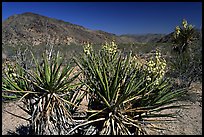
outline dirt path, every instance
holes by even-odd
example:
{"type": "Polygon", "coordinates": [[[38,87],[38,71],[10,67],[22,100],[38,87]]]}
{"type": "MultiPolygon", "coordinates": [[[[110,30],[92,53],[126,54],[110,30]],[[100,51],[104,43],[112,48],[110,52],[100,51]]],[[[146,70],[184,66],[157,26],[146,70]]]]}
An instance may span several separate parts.
{"type": "MultiPolygon", "coordinates": [[[[177,110],[178,114],[178,120],[179,121],[170,123],[158,124],[159,127],[163,127],[172,131],[149,132],[151,133],[149,134],[164,135],[202,135],[202,84],[200,83],[193,83],[192,86],[192,90],[180,101],[176,103],[190,105],[188,109],[181,109],[177,110]]],[[[19,134],[26,134],[27,129],[24,127],[25,128],[20,127],[21,131],[19,130],[16,131],[16,128],[23,125],[26,126],[28,122],[22,119],[16,117],[8,113],[8,112],[28,118],[28,115],[17,106],[15,105],[17,104],[21,104],[23,103],[11,102],[9,103],[3,104],[2,109],[2,133],[3,135],[8,134],[13,134],[17,132],[22,132],[19,134]],[[23,133],[22,129],[24,129],[25,130],[23,133]]],[[[176,110],[166,110],[172,112],[176,110]]]]}

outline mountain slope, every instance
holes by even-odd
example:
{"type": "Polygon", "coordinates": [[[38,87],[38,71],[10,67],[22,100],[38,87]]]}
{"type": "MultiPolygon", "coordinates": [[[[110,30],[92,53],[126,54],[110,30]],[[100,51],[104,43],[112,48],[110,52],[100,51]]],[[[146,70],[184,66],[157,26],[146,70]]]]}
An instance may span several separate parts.
{"type": "Polygon", "coordinates": [[[17,44],[18,42],[23,43],[27,43],[35,45],[44,44],[48,42],[51,44],[65,44],[76,43],[78,44],[83,42],[84,41],[90,41],[94,43],[100,43],[104,41],[106,40],[104,39],[110,40],[114,38],[118,41],[119,41],[114,34],[100,32],[87,29],[81,26],[62,21],[63,20],[58,20],[32,13],[23,13],[23,14],[11,16],[7,20],[3,21],[2,26],[2,39],[3,44],[17,44]]]}
{"type": "Polygon", "coordinates": [[[138,36],[128,35],[117,36],[117,35],[99,30],[91,30],[84,27],[60,20],[55,19],[40,15],[33,13],[27,12],[25,13],[11,16],[6,20],[2,22],[2,44],[5,45],[15,45],[19,44],[36,45],[41,45],[49,43],[49,44],[60,45],[68,45],[72,43],[78,44],[82,44],[85,41],[89,41],[93,43],[103,43],[106,41],[108,42],[114,39],[117,43],[123,43],[144,42],[142,43],[154,41],[154,43],[157,39],[161,38],[161,35],[142,35],[138,36]]]}
{"type": "Polygon", "coordinates": [[[136,41],[140,43],[141,43],[156,42],[161,39],[161,38],[165,36],[165,34],[145,34],[141,35],[131,34],[127,34],[125,35],[121,35],[120,37],[125,40],[129,39],[131,41],[136,41]]]}

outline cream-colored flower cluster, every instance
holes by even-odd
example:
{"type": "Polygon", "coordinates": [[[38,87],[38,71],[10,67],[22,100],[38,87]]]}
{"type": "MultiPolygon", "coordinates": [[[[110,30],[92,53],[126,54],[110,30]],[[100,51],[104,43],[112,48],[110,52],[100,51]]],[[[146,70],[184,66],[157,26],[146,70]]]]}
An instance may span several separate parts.
{"type": "Polygon", "coordinates": [[[181,30],[179,26],[178,25],[175,29],[175,32],[177,36],[180,34],[180,30],[181,30]]]}
{"type": "Polygon", "coordinates": [[[113,41],[109,43],[105,42],[106,43],[102,46],[102,50],[106,51],[107,53],[114,54],[117,52],[117,44],[113,41]]]}
{"type": "Polygon", "coordinates": [[[160,81],[163,77],[165,73],[166,67],[166,60],[161,58],[161,53],[158,51],[156,51],[156,55],[155,58],[152,59],[152,58],[148,61],[146,63],[146,67],[145,69],[147,73],[146,79],[148,82],[152,82],[151,81],[156,79],[155,85],[158,85],[160,81]]]}
{"type": "Polygon", "coordinates": [[[174,38],[176,38],[181,34],[181,30],[183,34],[185,31],[183,30],[191,30],[195,27],[194,26],[190,24],[189,26],[187,20],[183,19],[182,23],[182,27],[176,26],[174,34],[174,38]]]}
{"type": "Polygon", "coordinates": [[[3,64],[2,65],[4,72],[2,73],[6,73],[10,78],[15,77],[16,77],[15,70],[16,72],[16,65],[14,64],[10,64],[10,62],[6,62],[3,64]]]}
{"type": "Polygon", "coordinates": [[[184,19],[183,18],[182,24],[185,29],[186,29],[188,24],[186,20],[184,19]]]}
{"type": "Polygon", "coordinates": [[[85,54],[89,55],[93,50],[92,45],[89,43],[88,43],[84,45],[83,48],[85,54]]]}

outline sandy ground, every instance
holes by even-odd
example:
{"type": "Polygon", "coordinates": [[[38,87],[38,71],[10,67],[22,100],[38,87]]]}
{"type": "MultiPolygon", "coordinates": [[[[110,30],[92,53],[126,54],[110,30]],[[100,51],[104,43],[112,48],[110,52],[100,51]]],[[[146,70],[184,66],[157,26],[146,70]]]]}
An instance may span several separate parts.
{"type": "Polygon", "coordinates": [[[182,101],[177,102],[177,104],[188,105],[189,105],[188,109],[169,110],[166,110],[172,112],[177,111],[178,113],[178,115],[177,122],[168,123],[164,124],[159,124],[159,127],[162,127],[167,129],[171,131],[162,131],[157,134],[164,135],[202,135],[202,84],[198,85],[200,84],[193,83],[191,92],[187,93],[187,94],[182,100],[182,101]]]}
{"type": "MultiPolygon", "coordinates": [[[[2,135],[11,134],[15,134],[15,132],[18,132],[18,129],[17,128],[21,126],[27,126],[27,125],[29,122],[25,120],[20,118],[13,115],[11,114],[14,114],[25,118],[29,118],[29,115],[25,112],[19,107],[16,105],[22,105],[23,103],[15,101],[16,102],[11,102],[3,104],[2,105],[2,135]]],[[[22,132],[24,131],[19,131],[21,132],[22,132]]]]}
{"type": "MultiPolygon", "coordinates": [[[[169,131],[151,132],[148,133],[155,135],[202,135],[202,83],[193,83],[191,86],[192,88],[182,100],[176,103],[190,105],[188,109],[170,110],[166,110],[171,112],[176,111],[178,112],[178,121],[176,122],[160,124],[157,124],[158,127],[162,127],[167,129],[171,131],[169,131]]],[[[10,134],[26,134],[26,127],[28,123],[27,121],[20,118],[14,116],[9,113],[11,113],[22,116],[23,117],[28,118],[28,115],[22,110],[16,105],[18,104],[22,105],[21,104],[23,103],[11,102],[9,103],[3,103],[2,108],[2,133],[3,135],[10,134]],[[23,129],[24,131],[21,130],[23,129]]]]}

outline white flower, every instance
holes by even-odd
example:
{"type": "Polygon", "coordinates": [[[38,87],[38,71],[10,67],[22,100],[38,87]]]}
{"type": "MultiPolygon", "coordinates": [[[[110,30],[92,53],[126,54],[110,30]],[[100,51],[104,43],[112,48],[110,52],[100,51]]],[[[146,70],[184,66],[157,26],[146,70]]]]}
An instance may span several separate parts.
{"type": "Polygon", "coordinates": [[[184,28],[186,28],[188,24],[186,20],[184,19],[182,23],[184,28]]]}
{"type": "Polygon", "coordinates": [[[151,81],[151,79],[148,75],[147,77],[147,81],[151,81]]]}
{"type": "Polygon", "coordinates": [[[177,36],[178,35],[180,34],[180,27],[178,25],[175,30],[177,36]]]}

